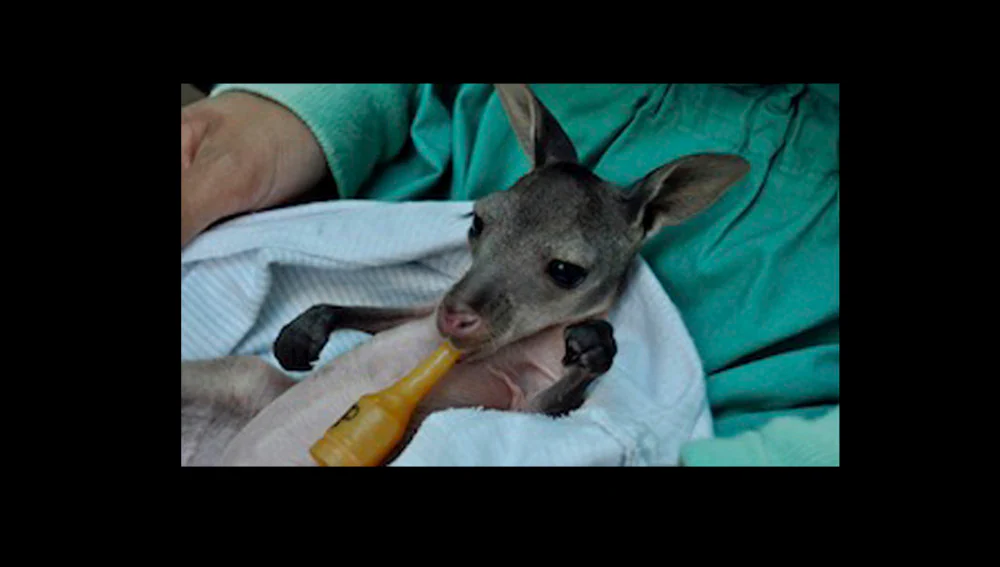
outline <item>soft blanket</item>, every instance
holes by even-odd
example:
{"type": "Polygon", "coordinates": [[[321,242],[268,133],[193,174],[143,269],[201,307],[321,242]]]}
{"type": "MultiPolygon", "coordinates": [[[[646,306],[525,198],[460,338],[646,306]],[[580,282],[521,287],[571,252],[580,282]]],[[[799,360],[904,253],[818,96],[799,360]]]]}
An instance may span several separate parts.
{"type": "MultiPolygon", "coordinates": [[[[435,301],[461,276],[471,260],[465,246],[469,202],[423,202],[394,204],[349,200],[308,205],[256,214],[230,221],[202,235],[181,253],[181,359],[192,360],[234,355],[256,355],[278,368],[270,348],[281,327],[313,304],[404,306],[435,301]]],[[[680,315],[644,261],[637,260],[629,288],[610,315],[619,349],[612,369],[595,383],[583,407],[564,418],[475,409],[452,409],[430,416],[394,466],[487,465],[569,466],[598,465],[674,465],[685,442],[713,436],[701,362],[680,315]]],[[[331,337],[315,367],[322,366],[370,337],[358,331],[337,331],[331,337]]]]}

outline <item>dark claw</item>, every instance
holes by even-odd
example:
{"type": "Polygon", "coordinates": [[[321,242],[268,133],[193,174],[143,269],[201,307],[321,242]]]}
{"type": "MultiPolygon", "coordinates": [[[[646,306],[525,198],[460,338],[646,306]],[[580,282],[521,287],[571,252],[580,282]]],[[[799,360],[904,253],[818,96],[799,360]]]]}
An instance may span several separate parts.
{"type": "Polygon", "coordinates": [[[307,371],[312,369],[312,363],[316,361],[328,341],[332,320],[330,315],[331,311],[328,306],[318,306],[308,310],[283,328],[274,344],[274,352],[278,361],[284,369],[295,371],[307,371]]]}
{"type": "Polygon", "coordinates": [[[325,344],[316,341],[308,335],[303,333],[297,329],[286,326],[281,332],[274,345],[275,356],[284,369],[295,371],[307,371],[312,369],[312,363],[317,360],[325,344]]]}
{"type": "Polygon", "coordinates": [[[595,374],[603,374],[610,368],[617,351],[617,346],[613,336],[613,328],[610,323],[602,320],[591,320],[568,327],[565,332],[566,351],[562,362],[564,366],[578,365],[595,374]]]}

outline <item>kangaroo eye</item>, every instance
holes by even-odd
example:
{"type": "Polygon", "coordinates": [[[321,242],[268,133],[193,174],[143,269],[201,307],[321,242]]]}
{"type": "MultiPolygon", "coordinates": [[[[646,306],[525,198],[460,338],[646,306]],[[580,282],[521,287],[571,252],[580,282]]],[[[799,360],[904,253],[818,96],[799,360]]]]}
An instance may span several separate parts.
{"type": "Polygon", "coordinates": [[[483,229],[484,225],[482,219],[478,215],[474,215],[473,221],[472,225],[469,230],[469,234],[470,238],[475,238],[479,236],[483,229]]]}
{"type": "Polygon", "coordinates": [[[581,267],[570,263],[557,260],[554,260],[548,264],[547,272],[557,285],[566,289],[571,289],[576,287],[587,277],[587,271],[581,267]]]}

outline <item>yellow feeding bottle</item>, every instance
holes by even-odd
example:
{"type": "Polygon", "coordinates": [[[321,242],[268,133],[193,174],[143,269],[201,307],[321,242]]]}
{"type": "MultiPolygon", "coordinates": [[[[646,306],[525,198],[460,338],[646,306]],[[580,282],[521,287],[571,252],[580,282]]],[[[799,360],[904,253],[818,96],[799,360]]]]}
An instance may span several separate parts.
{"type": "Polygon", "coordinates": [[[310,449],[311,456],[320,466],[378,466],[385,460],[402,439],[416,406],[427,393],[456,363],[461,353],[447,339],[440,347],[397,383],[381,391],[363,396],[333,425],[325,433],[310,449]]]}

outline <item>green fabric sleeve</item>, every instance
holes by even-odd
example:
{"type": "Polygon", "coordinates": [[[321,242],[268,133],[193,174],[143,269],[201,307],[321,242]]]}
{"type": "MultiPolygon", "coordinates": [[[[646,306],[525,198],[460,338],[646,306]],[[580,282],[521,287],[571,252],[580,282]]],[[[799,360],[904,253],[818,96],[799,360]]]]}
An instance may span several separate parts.
{"type": "Polygon", "coordinates": [[[775,419],[756,431],[750,431],[734,437],[713,439],[693,442],[683,448],[681,454],[682,463],[686,466],[839,466],[839,405],[825,415],[813,420],[785,417],[775,419]]]}
{"type": "Polygon", "coordinates": [[[379,165],[389,162],[400,153],[407,139],[413,115],[417,85],[405,84],[222,84],[213,89],[212,96],[231,91],[249,92],[272,100],[286,107],[300,118],[310,129],[322,148],[341,198],[356,198],[362,185],[379,165]]]}

